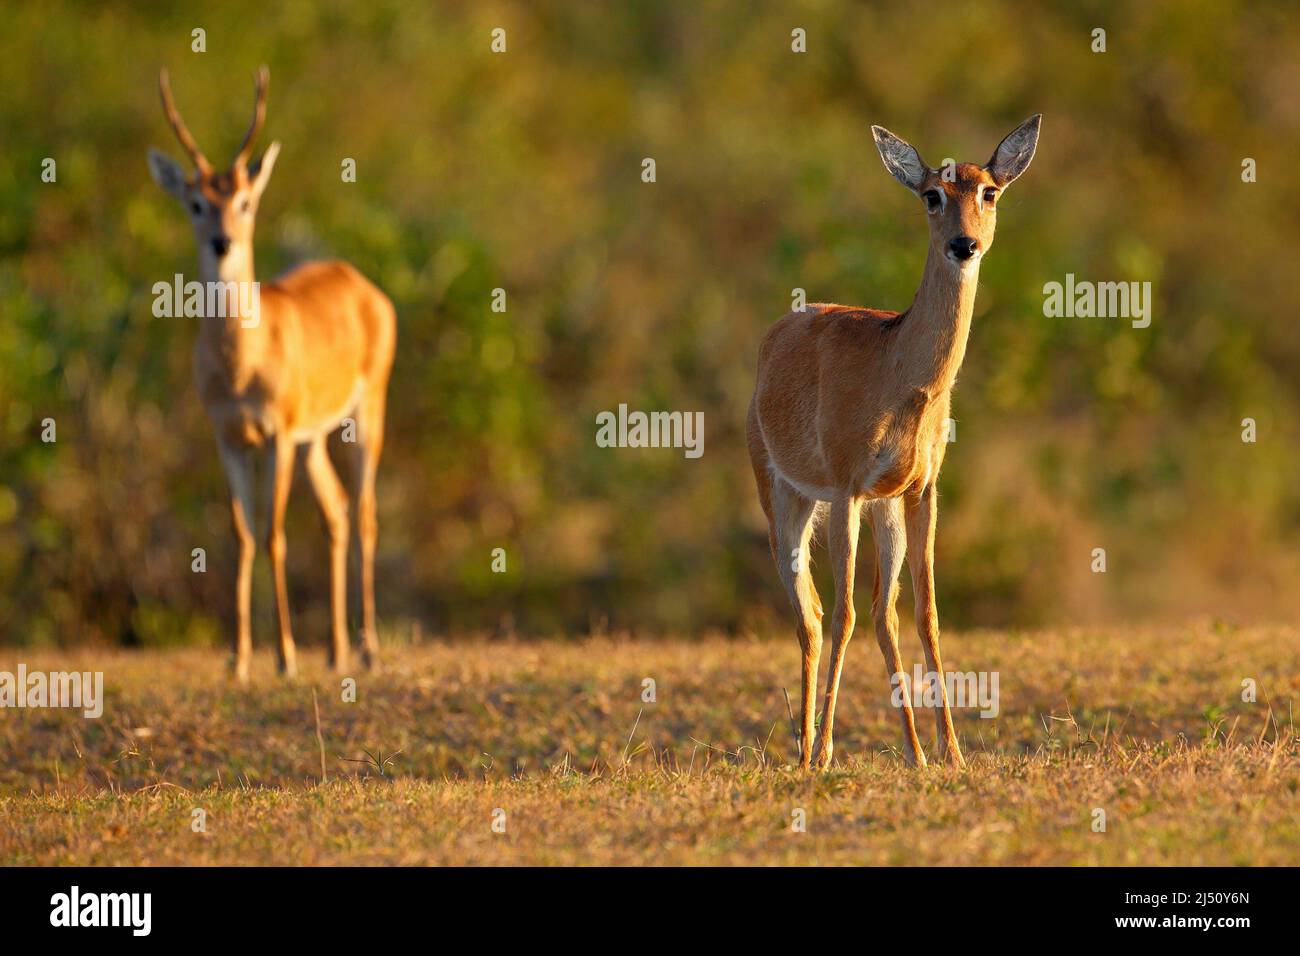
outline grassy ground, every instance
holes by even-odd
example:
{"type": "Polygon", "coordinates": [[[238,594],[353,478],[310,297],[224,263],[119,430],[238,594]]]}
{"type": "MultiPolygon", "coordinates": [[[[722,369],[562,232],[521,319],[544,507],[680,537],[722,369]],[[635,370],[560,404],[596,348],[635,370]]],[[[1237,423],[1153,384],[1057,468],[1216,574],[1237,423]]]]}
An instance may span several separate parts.
{"type": "Polygon", "coordinates": [[[850,652],[836,731],[835,770],[807,777],[789,769],[794,750],[782,687],[795,691],[798,669],[794,640],[510,642],[484,640],[391,647],[379,673],[357,675],[357,700],[347,703],[317,654],[306,652],[299,683],[279,682],[264,650],[251,690],[230,687],[218,652],[25,654],[0,650],[0,670],[103,670],[108,702],[99,721],[61,710],[0,710],[0,862],[113,864],[458,863],[1300,864],[1300,746],[1290,709],[1300,687],[1300,634],[1295,629],[1200,626],[1151,630],[1109,629],[1031,633],[973,632],[946,636],[949,667],[999,672],[1001,713],[989,720],[968,709],[957,714],[970,769],[907,770],[894,749],[901,740],[874,640],[864,633],[850,652]],[[1241,701],[1245,679],[1257,682],[1258,702],[1241,701]],[[642,701],[644,678],[655,680],[656,701],[642,701]],[[1096,809],[1105,810],[1106,832],[1093,831],[1096,809]],[[196,808],[207,814],[203,833],[192,828],[196,808]]]}

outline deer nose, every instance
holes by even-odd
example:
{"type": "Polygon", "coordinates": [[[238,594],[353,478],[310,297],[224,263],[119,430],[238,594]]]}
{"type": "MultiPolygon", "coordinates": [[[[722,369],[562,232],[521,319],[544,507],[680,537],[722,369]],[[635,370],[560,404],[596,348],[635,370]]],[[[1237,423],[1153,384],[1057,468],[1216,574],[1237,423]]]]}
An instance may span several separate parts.
{"type": "Polygon", "coordinates": [[[949,245],[952,252],[958,259],[967,260],[973,257],[978,252],[978,245],[977,241],[970,237],[963,236],[952,239],[949,245]]]}
{"type": "Polygon", "coordinates": [[[219,258],[224,257],[229,250],[230,246],[230,240],[226,237],[220,236],[212,239],[211,243],[213,251],[219,258]]]}

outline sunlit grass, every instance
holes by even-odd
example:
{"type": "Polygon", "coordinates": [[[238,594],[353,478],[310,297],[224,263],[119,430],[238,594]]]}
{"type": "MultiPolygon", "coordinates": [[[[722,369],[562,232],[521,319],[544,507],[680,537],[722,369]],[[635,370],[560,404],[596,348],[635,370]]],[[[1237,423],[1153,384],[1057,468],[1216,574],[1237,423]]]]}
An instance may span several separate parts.
{"type": "MultiPolygon", "coordinates": [[[[92,722],[67,711],[0,711],[0,860],[11,863],[1053,863],[1294,864],[1300,861],[1300,764],[1290,703],[1297,688],[1294,629],[1187,628],[950,634],[945,642],[953,668],[1000,672],[1001,712],[995,720],[957,714],[970,769],[907,770],[894,750],[900,739],[874,640],[861,637],[851,650],[837,731],[837,765],[833,772],[805,777],[789,767],[796,755],[782,690],[796,686],[798,667],[793,639],[525,642],[479,640],[391,647],[380,673],[357,673],[357,702],[343,702],[339,683],[310,652],[299,684],[281,683],[265,650],[250,691],[228,685],[221,654],[197,651],[24,656],[28,669],[103,669],[108,695],[104,718],[92,722]],[[318,694],[326,780],[322,778],[312,689],[318,694]],[[206,832],[191,830],[193,809],[206,810],[206,832]],[[1256,681],[1258,701],[1241,700],[1244,679],[1256,681]],[[792,830],[796,808],[805,811],[806,833],[792,830]],[[655,680],[655,701],[643,701],[644,679],[655,680]],[[505,832],[492,830],[496,810],[504,811],[505,832]],[[1105,812],[1106,832],[1094,832],[1097,809],[1105,812]]],[[[919,715],[924,738],[933,732],[929,713],[919,715]]]]}

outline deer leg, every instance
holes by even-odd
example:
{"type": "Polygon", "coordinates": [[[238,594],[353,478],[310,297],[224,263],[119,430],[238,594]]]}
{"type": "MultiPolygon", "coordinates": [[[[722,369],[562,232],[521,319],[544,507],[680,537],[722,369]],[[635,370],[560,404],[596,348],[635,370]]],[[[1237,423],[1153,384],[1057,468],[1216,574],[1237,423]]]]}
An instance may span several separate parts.
{"type": "Polygon", "coordinates": [[[898,645],[898,618],[895,606],[899,590],[898,579],[906,547],[903,510],[900,500],[894,499],[877,499],[871,503],[873,531],[877,553],[877,568],[873,599],[873,615],[877,638],[891,682],[891,699],[898,698],[905,743],[905,758],[910,765],[925,767],[926,761],[916,732],[908,679],[904,669],[898,645]]]}
{"type": "Polygon", "coordinates": [[[236,584],[236,623],[232,662],[235,678],[241,684],[247,684],[250,678],[252,649],[251,632],[251,593],[252,569],[255,551],[253,478],[251,458],[247,449],[219,443],[219,453],[231,492],[231,507],[234,531],[239,551],[236,584]]]}
{"type": "Polygon", "coordinates": [[[325,523],[330,545],[331,567],[331,602],[332,624],[330,658],[331,667],[340,674],[348,669],[349,648],[347,610],[347,562],[350,519],[347,493],[329,458],[325,436],[320,436],[312,441],[306,459],[306,469],[325,523]]]}
{"type": "Polygon", "coordinates": [[[855,614],[853,598],[856,556],[861,514],[861,498],[844,498],[834,502],[831,507],[828,537],[836,592],[831,629],[831,656],[823,715],[814,763],[818,770],[830,768],[833,754],[833,726],[839,687],[846,650],[854,628],[855,614]]]}
{"type": "Polygon", "coordinates": [[[360,553],[362,615],[362,659],[366,667],[371,668],[377,663],[379,650],[377,637],[374,586],[374,560],[378,530],[375,485],[384,436],[385,396],[381,390],[364,400],[359,426],[359,450],[358,525],[360,553]]]}
{"type": "Polygon", "coordinates": [[[267,477],[269,508],[269,518],[266,544],[272,566],[279,627],[279,664],[281,673],[288,677],[296,676],[296,652],[292,633],[285,568],[287,546],[283,526],[295,460],[295,447],[289,439],[277,435],[270,446],[267,477]]]}
{"type": "Polygon", "coordinates": [[[772,484],[773,525],[777,569],[797,617],[797,634],[802,652],[801,743],[800,767],[805,770],[810,768],[815,735],[814,720],[816,688],[822,641],[822,611],[811,576],[808,551],[813,527],[815,502],[802,496],[791,486],[778,478],[772,484]]]}
{"type": "Polygon", "coordinates": [[[921,640],[930,681],[938,679],[941,708],[935,710],[938,752],[941,757],[960,767],[965,766],[954,728],[940,650],[937,608],[935,597],[933,564],[937,511],[935,484],[929,483],[917,498],[906,498],[905,505],[908,546],[908,561],[913,584],[917,630],[921,640]]]}

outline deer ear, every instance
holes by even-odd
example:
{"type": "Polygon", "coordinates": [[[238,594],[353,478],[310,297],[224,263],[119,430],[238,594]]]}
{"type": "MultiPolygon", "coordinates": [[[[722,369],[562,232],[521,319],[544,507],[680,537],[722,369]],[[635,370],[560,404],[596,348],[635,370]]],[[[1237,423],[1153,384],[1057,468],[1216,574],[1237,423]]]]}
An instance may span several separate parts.
{"type": "Polygon", "coordinates": [[[986,168],[998,186],[1004,188],[1009,185],[1027,169],[1034,156],[1039,136],[1042,114],[1035,114],[1026,120],[1004,138],[997,148],[986,168]]]}
{"type": "Polygon", "coordinates": [[[873,125],[872,130],[877,148],[886,168],[892,176],[915,194],[928,175],[929,169],[916,149],[909,143],[882,127],[873,125]]]}
{"type": "Polygon", "coordinates": [[[183,167],[171,157],[151,147],[147,155],[149,168],[153,179],[164,191],[181,201],[187,200],[188,185],[183,167]]]}
{"type": "Polygon", "coordinates": [[[280,150],[280,145],[279,141],[273,141],[261,157],[249,165],[248,176],[252,186],[252,190],[255,195],[260,197],[268,182],[280,150]]]}

